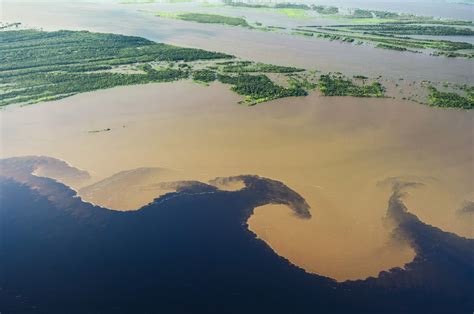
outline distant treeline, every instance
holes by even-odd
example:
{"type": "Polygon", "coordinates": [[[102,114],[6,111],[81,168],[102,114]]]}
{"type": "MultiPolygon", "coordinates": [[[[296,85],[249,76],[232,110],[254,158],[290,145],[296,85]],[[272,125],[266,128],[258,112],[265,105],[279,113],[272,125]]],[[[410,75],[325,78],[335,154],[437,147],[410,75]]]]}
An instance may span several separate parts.
{"type": "Polygon", "coordinates": [[[338,7],[333,6],[317,5],[311,5],[298,3],[294,3],[286,2],[288,3],[265,4],[260,4],[248,3],[239,1],[227,0],[222,1],[227,5],[237,7],[261,8],[289,9],[313,10],[321,14],[337,14],[339,11],[338,7]]]}

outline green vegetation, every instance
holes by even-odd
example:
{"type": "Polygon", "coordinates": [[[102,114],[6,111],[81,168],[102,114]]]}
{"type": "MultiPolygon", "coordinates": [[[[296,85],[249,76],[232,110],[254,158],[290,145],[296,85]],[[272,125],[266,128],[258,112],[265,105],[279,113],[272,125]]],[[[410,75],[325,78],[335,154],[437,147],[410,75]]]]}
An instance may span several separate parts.
{"type": "Polygon", "coordinates": [[[375,16],[376,18],[385,19],[397,19],[401,17],[398,13],[385,11],[371,11],[375,16]]]}
{"type": "Polygon", "coordinates": [[[354,18],[370,18],[374,17],[374,16],[371,11],[367,10],[359,9],[354,9],[354,10],[351,15],[350,15],[347,17],[354,18]]]}
{"type": "Polygon", "coordinates": [[[403,51],[407,51],[407,48],[403,47],[397,46],[381,43],[380,43],[376,45],[376,48],[388,49],[390,50],[403,51]]]}
{"type": "Polygon", "coordinates": [[[306,29],[304,29],[298,28],[293,34],[297,35],[310,36],[314,36],[320,38],[326,39],[332,41],[336,40],[338,41],[347,42],[351,43],[355,41],[355,37],[348,35],[341,34],[328,32],[317,31],[306,29]]]}
{"type": "Polygon", "coordinates": [[[260,4],[252,4],[238,1],[228,0],[223,0],[223,3],[226,5],[235,7],[239,7],[256,8],[266,8],[270,7],[268,5],[260,4]]]}
{"type": "Polygon", "coordinates": [[[216,74],[214,71],[206,69],[201,69],[203,70],[198,70],[194,71],[192,76],[193,80],[201,82],[208,83],[216,80],[216,74]]]}
{"type": "Polygon", "coordinates": [[[241,74],[234,76],[218,74],[218,80],[223,83],[233,85],[231,89],[237,93],[246,97],[246,103],[251,105],[279,98],[294,96],[304,96],[308,94],[302,87],[295,87],[285,88],[277,85],[264,75],[255,75],[241,74]]]}
{"type": "MultiPolygon", "coordinates": [[[[217,80],[225,84],[230,84],[232,90],[245,97],[244,103],[250,105],[283,97],[302,96],[317,86],[324,96],[384,97],[385,88],[377,81],[369,81],[364,75],[355,75],[352,80],[339,73],[320,76],[316,84],[316,72],[299,68],[251,62],[238,60],[229,55],[197,49],[182,48],[154,42],[138,37],[76,31],[47,32],[32,30],[0,31],[0,106],[12,104],[27,104],[63,98],[80,93],[118,86],[172,81],[191,78],[197,82],[207,83],[217,80]],[[272,73],[271,77],[265,74],[272,73]]],[[[471,109],[474,101],[474,88],[467,86],[449,86],[445,88],[457,88],[458,92],[440,91],[430,87],[429,104],[433,106],[471,109]]],[[[334,36],[332,34],[304,31],[319,36],[334,36]]],[[[347,36],[348,40],[354,39],[347,36]]]]}
{"type": "Polygon", "coordinates": [[[422,25],[406,24],[384,23],[385,24],[367,25],[357,25],[343,26],[352,30],[354,30],[375,33],[393,34],[400,35],[423,35],[446,36],[474,36],[474,31],[470,28],[461,28],[446,26],[437,26],[429,25],[431,26],[422,25]]]}
{"type": "Polygon", "coordinates": [[[0,32],[0,106],[16,103],[32,103],[63,98],[78,93],[124,85],[171,81],[186,78],[190,75],[187,70],[169,68],[155,69],[148,63],[153,62],[165,62],[228,59],[233,57],[225,54],[210,52],[198,49],[182,48],[153,42],[143,38],[110,34],[68,31],[46,32],[30,30],[0,32]],[[111,69],[134,65],[141,65],[139,73],[123,73],[110,71],[111,69]]]}
{"type": "Polygon", "coordinates": [[[410,16],[410,18],[406,19],[402,19],[397,23],[402,24],[425,24],[438,25],[459,26],[472,26],[474,22],[467,20],[446,20],[436,19],[432,17],[431,17],[410,16]]]}
{"type": "Polygon", "coordinates": [[[411,14],[399,13],[394,12],[364,9],[357,8],[350,10],[349,14],[342,14],[337,6],[323,5],[310,5],[299,3],[285,2],[287,3],[278,3],[272,4],[271,2],[255,3],[248,3],[240,1],[228,0],[223,0],[224,4],[229,6],[259,9],[294,9],[304,11],[314,10],[320,14],[331,15],[330,18],[339,19],[348,19],[355,23],[382,23],[391,22],[411,24],[429,24],[452,25],[473,25],[473,21],[465,20],[451,20],[443,19],[427,16],[419,16],[411,14]]]}
{"type": "Polygon", "coordinates": [[[315,37],[326,39],[333,41],[335,40],[345,42],[351,43],[355,41],[354,37],[349,36],[323,32],[315,32],[313,33],[317,36],[315,37]]]}
{"type": "Polygon", "coordinates": [[[472,87],[466,90],[466,97],[453,92],[445,92],[437,90],[434,86],[428,87],[430,93],[428,105],[433,106],[447,108],[451,108],[474,109],[474,90],[472,87]]]}
{"type": "Polygon", "coordinates": [[[474,58],[474,53],[472,52],[463,53],[461,52],[443,51],[437,51],[430,54],[433,56],[444,56],[450,58],[459,58],[459,57],[463,58],[467,58],[469,59],[474,58]]]}
{"type": "Polygon", "coordinates": [[[311,9],[310,6],[309,6],[305,4],[287,3],[277,3],[272,7],[276,8],[291,9],[310,10],[311,9]]]}
{"type": "Polygon", "coordinates": [[[255,28],[261,31],[280,31],[289,34],[333,40],[349,43],[357,42],[355,44],[371,43],[377,48],[388,49],[396,51],[405,51],[423,53],[435,56],[474,58],[474,45],[467,42],[458,42],[447,40],[418,38],[408,37],[413,35],[422,36],[474,36],[473,21],[440,19],[434,17],[383,11],[356,8],[342,13],[337,6],[311,5],[296,3],[268,3],[252,4],[225,0],[224,4],[232,6],[274,10],[293,18],[311,18],[309,11],[315,11],[321,14],[325,14],[328,18],[338,20],[342,24],[327,26],[318,25],[312,26],[307,26],[291,29],[263,26],[259,22],[255,28]]]}
{"type": "Polygon", "coordinates": [[[308,11],[304,9],[292,8],[280,8],[279,7],[278,12],[286,15],[291,18],[302,19],[308,18],[309,16],[307,12],[308,11]]]}
{"type": "Polygon", "coordinates": [[[402,17],[398,14],[398,13],[385,11],[369,10],[361,9],[357,8],[353,10],[352,14],[351,14],[346,17],[358,19],[359,18],[369,18],[388,19],[398,19],[402,17]]]}
{"type": "Polygon", "coordinates": [[[200,13],[178,12],[172,12],[146,11],[142,11],[145,12],[150,13],[160,17],[165,18],[181,20],[192,22],[202,23],[209,24],[220,24],[234,26],[248,27],[251,28],[251,27],[244,18],[238,17],[233,17],[214,14],[200,13]]]}
{"type": "Polygon", "coordinates": [[[197,49],[182,48],[153,42],[142,38],[110,34],[68,31],[47,32],[32,30],[0,31],[0,106],[17,103],[26,104],[58,99],[85,92],[117,86],[171,81],[191,78],[198,82],[208,83],[218,79],[224,83],[232,85],[232,90],[247,97],[246,103],[257,103],[282,97],[306,95],[305,85],[291,76],[305,70],[297,68],[234,60],[233,56],[197,49]],[[263,73],[274,73],[283,79],[290,80],[290,88],[285,88],[274,83],[263,73]],[[197,70],[192,68],[198,64],[197,70]]]}
{"type": "Polygon", "coordinates": [[[226,65],[222,69],[223,72],[249,72],[272,73],[289,73],[300,72],[304,71],[304,69],[292,67],[280,66],[268,64],[258,63],[242,62],[238,62],[238,63],[226,65]]]}
{"type": "Polygon", "coordinates": [[[213,14],[195,13],[185,13],[181,14],[178,14],[176,18],[187,21],[191,21],[200,23],[221,24],[229,25],[234,26],[239,26],[248,27],[249,25],[244,18],[236,17],[232,17],[213,14]]]}
{"type": "Polygon", "coordinates": [[[287,3],[265,4],[253,4],[235,1],[229,0],[223,0],[224,4],[231,6],[237,7],[256,8],[260,9],[262,8],[271,9],[275,9],[279,12],[293,18],[307,18],[308,16],[307,10],[308,11],[314,10],[320,14],[336,14],[340,11],[338,8],[333,6],[315,5],[310,5],[298,3],[287,3]]]}
{"type": "Polygon", "coordinates": [[[315,34],[311,32],[299,31],[295,31],[297,32],[292,32],[291,35],[300,35],[309,37],[313,37],[314,35],[315,34]]]}
{"type": "Polygon", "coordinates": [[[338,7],[333,6],[315,5],[311,8],[314,10],[318,13],[321,14],[328,15],[333,14],[337,14],[339,11],[338,7]]]}
{"type": "Polygon", "coordinates": [[[344,96],[367,97],[384,97],[384,87],[380,83],[375,81],[368,85],[365,84],[361,85],[357,85],[350,80],[346,78],[341,75],[333,75],[330,74],[326,75],[321,75],[318,84],[320,90],[324,96],[344,96]]]}
{"type": "Polygon", "coordinates": [[[310,5],[298,3],[278,3],[274,4],[268,3],[252,4],[229,0],[225,0],[224,3],[231,6],[274,10],[293,18],[310,18],[309,11],[315,11],[321,14],[325,14],[328,18],[340,20],[343,24],[327,26],[309,26],[296,28],[288,30],[284,28],[262,26],[261,22],[254,28],[263,31],[281,30],[292,35],[299,35],[352,43],[362,44],[366,42],[373,43],[375,47],[397,51],[406,51],[427,53],[434,56],[459,57],[470,58],[474,57],[474,45],[467,42],[456,42],[447,40],[415,38],[407,37],[411,35],[436,36],[474,36],[474,28],[461,26],[473,26],[473,21],[441,19],[427,16],[421,16],[385,11],[371,10],[356,8],[351,10],[347,13],[340,13],[338,6],[310,5]],[[317,32],[314,28],[318,28],[317,32]]]}
{"type": "Polygon", "coordinates": [[[420,16],[409,14],[400,14],[395,12],[385,11],[371,10],[355,8],[350,14],[345,16],[345,17],[353,19],[369,19],[392,20],[396,20],[401,22],[410,23],[443,24],[452,25],[456,24],[461,25],[465,25],[472,24],[472,21],[446,20],[441,20],[433,17],[425,16],[420,16]]]}
{"type": "Polygon", "coordinates": [[[300,32],[310,32],[318,37],[331,40],[337,40],[347,42],[352,42],[356,40],[369,41],[380,45],[377,47],[404,51],[411,49],[430,49],[447,52],[448,51],[452,52],[460,50],[470,50],[474,49],[472,44],[464,42],[458,42],[443,40],[420,39],[416,39],[408,37],[396,37],[388,35],[372,34],[360,34],[344,29],[345,25],[335,25],[337,26],[325,27],[317,27],[313,26],[309,29],[298,28],[293,30],[300,32]],[[405,50],[401,48],[407,48],[405,50]]]}

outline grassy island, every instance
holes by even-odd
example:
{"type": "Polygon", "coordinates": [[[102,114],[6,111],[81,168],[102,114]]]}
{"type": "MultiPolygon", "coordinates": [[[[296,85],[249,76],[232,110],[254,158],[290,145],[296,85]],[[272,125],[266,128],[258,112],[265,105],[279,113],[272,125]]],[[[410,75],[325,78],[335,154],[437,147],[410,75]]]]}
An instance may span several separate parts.
{"type": "Polygon", "coordinates": [[[338,24],[330,25],[325,24],[317,25],[302,26],[295,28],[277,28],[264,27],[259,22],[255,28],[262,31],[275,31],[293,35],[298,35],[348,43],[371,43],[374,47],[400,51],[406,51],[453,58],[474,58],[474,46],[469,42],[446,40],[437,37],[450,36],[463,36],[467,37],[474,36],[473,22],[469,20],[454,20],[444,19],[428,16],[421,16],[410,14],[357,8],[351,9],[339,8],[335,6],[313,5],[289,2],[272,4],[273,3],[250,4],[237,1],[227,0],[223,4],[235,7],[244,7],[252,9],[264,9],[281,13],[293,18],[314,18],[314,14],[309,13],[312,11],[324,16],[325,19],[334,19],[338,24]],[[414,37],[416,36],[437,36],[433,37],[414,37]]]}
{"type": "MultiPolygon", "coordinates": [[[[215,81],[230,85],[231,90],[245,97],[244,104],[251,105],[284,97],[305,96],[311,90],[318,87],[323,96],[385,97],[385,89],[379,79],[371,79],[362,75],[355,75],[349,78],[340,73],[316,76],[317,72],[295,67],[267,64],[241,60],[227,54],[196,49],[178,47],[154,42],[138,37],[82,31],[64,31],[48,32],[33,30],[17,30],[15,31],[0,31],[0,106],[15,104],[30,104],[45,101],[60,99],[80,93],[119,86],[172,81],[187,79],[206,84],[215,81]]],[[[458,87],[450,84],[445,91],[430,87],[426,103],[432,106],[472,109],[474,101],[474,88],[466,85],[458,87]]]]}
{"type": "Polygon", "coordinates": [[[461,28],[457,27],[434,25],[421,25],[398,23],[382,23],[384,24],[366,25],[356,25],[346,26],[353,30],[376,33],[380,33],[398,35],[419,35],[442,36],[474,36],[474,30],[465,27],[461,28]]]}
{"type": "Polygon", "coordinates": [[[216,74],[214,71],[206,69],[201,69],[203,70],[197,70],[193,72],[192,76],[193,80],[200,82],[208,83],[212,82],[216,80],[216,74]]]}
{"type": "Polygon", "coordinates": [[[59,99],[78,93],[124,85],[140,84],[154,82],[164,82],[187,78],[189,74],[186,69],[163,68],[155,69],[148,63],[155,62],[166,62],[229,59],[233,56],[196,49],[182,48],[153,42],[142,38],[122,35],[67,31],[47,32],[31,30],[0,32],[0,106],[16,103],[33,103],[41,101],[59,99]],[[145,64],[138,72],[130,72],[130,65],[145,64]],[[129,66],[123,71],[119,71],[123,66],[129,66]]]}
{"type": "Polygon", "coordinates": [[[305,71],[304,69],[292,67],[272,65],[270,64],[257,63],[245,62],[239,62],[241,63],[232,64],[224,66],[222,69],[225,72],[251,72],[274,73],[290,73],[301,72],[305,71]]]}
{"type": "Polygon", "coordinates": [[[247,27],[251,27],[244,18],[240,17],[234,17],[215,14],[202,13],[180,12],[171,13],[167,12],[153,11],[143,11],[159,17],[171,19],[180,20],[199,23],[210,24],[219,24],[233,26],[247,27]]]}
{"type": "Polygon", "coordinates": [[[218,79],[224,83],[232,85],[232,90],[246,97],[248,103],[255,103],[283,97],[306,95],[304,87],[294,84],[297,80],[290,75],[305,71],[303,69],[237,60],[231,55],[198,49],[184,48],[157,43],[138,37],[80,31],[67,31],[47,32],[34,30],[0,31],[0,106],[12,104],[26,104],[59,99],[80,93],[119,86],[172,81],[191,78],[198,82],[208,83],[218,79]],[[264,74],[271,73],[280,75],[282,79],[293,82],[290,88],[280,87],[264,74]]]}
{"type": "Polygon", "coordinates": [[[185,13],[181,14],[178,14],[176,18],[187,21],[191,21],[200,23],[221,24],[229,25],[234,26],[241,26],[248,27],[249,25],[244,18],[236,17],[232,17],[220,15],[213,14],[195,13],[185,13]]]}
{"type": "Polygon", "coordinates": [[[447,108],[455,108],[470,109],[474,109],[474,90],[471,86],[469,89],[465,88],[466,95],[464,96],[457,93],[440,91],[432,86],[428,87],[430,93],[428,105],[433,106],[447,108]]]}
{"type": "Polygon", "coordinates": [[[326,75],[321,75],[318,84],[320,90],[324,96],[343,96],[366,97],[384,97],[384,87],[378,82],[374,82],[367,84],[357,85],[351,80],[341,75],[328,74],[326,75]]]}
{"type": "Polygon", "coordinates": [[[223,83],[232,85],[231,89],[237,93],[246,97],[246,103],[251,105],[279,98],[294,96],[306,96],[307,94],[306,90],[299,86],[293,86],[287,89],[276,84],[264,75],[258,75],[240,74],[232,76],[228,75],[218,74],[218,80],[223,83]]]}

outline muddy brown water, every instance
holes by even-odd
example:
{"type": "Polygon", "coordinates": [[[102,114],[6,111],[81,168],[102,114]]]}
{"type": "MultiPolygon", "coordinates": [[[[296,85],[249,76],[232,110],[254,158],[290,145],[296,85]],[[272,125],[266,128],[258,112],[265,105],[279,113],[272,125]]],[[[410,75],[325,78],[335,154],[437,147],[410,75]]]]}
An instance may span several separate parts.
{"type": "MultiPolygon", "coordinates": [[[[279,254],[309,271],[343,280],[377,275],[379,271],[404,264],[412,260],[414,253],[406,244],[391,240],[389,229],[383,222],[390,190],[381,181],[394,177],[425,184],[406,195],[407,206],[425,222],[467,237],[473,237],[473,217],[457,214],[463,202],[474,198],[473,167],[473,111],[433,109],[422,105],[388,99],[369,99],[345,97],[321,97],[315,92],[307,97],[282,99],[250,107],[236,104],[242,99],[219,82],[207,87],[187,81],[174,83],[154,84],[116,88],[78,95],[62,100],[22,107],[11,106],[0,112],[1,156],[46,155],[62,159],[79,168],[89,170],[95,182],[121,171],[144,167],[169,169],[165,178],[147,176],[146,183],[163,180],[194,179],[204,181],[220,176],[255,174],[282,181],[305,197],[311,207],[312,220],[299,220],[284,206],[271,205],[258,208],[249,221],[250,228],[279,254]],[[107,129],[111,131],[93,133],[88,131],[107,129]]],[[[136,209],[164,191],[137,190],[133,199],[127,204],[115,201],[115,209],[136,209]]],[[[90,201],[108,206],[109,199],[99,196],[90,201]]],[[[116,190],[127,191],[127,184],[116,190]]]]}

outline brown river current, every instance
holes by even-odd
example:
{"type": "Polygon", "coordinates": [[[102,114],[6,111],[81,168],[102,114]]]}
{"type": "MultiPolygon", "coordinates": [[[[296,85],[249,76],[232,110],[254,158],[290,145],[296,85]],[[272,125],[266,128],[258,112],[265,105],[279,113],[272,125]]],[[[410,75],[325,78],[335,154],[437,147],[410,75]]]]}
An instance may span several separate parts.
{"type": "MultiPolygon", "coordinates": [[[[341,97],[321,97],[315,92],[307,97],[282,99],[250,107],[237,105],[241,98],[219,82],[208,87],[184,82],[123,87],[78,95],[58,101],[22,107],[12,106],[0,111],[0,157],[28,155],[45,155],[62,159],[91,173],[92,180],[72,185],[85,200],[119,210],[134,210],[173,188],[156,183],[187,179],[207,181],[216,177],[246,174],[255,174],[282,181],[303,196],[311,206],[312,220],[297,219],[285,206],[265,206],[257,209],[249,221],[249,227],[278,253],[306,270],[342,280],[376,276],[380,271],[405,264],[413,259],[415,253],[407,244],[393,239],[384,219],[390,188],[386,182],[398,178],[421,183],[404,200],[410,210],[425,222],[466,237],[474,237],[474,216],[458,211],[468,202],[474,201],[474,111],[444,110],[392,99],[372,99],[341,97]],[[103,180],[84,190],[79,188],[103,180]]],[[[401,78],[408,82],[426,80],[471,83],[474,70],[472,60],[429,57],[423,54],[405,53],[225,26],[200,24],[163,19],[139,11],[142,6],[82,1],[4,1],[0,4],[1,21],[20,22],[47,30],[80,29],[142,36],[156,41],[229,53],[245,59],[329,71],[341,71],[348,75],[362,74],[374,77],[381,75],[396,82],[401,78]]],[[[275,17],[269,15],[263,22],[270,25],[275,17]]],[[[150,4],[145,9],[160,9],[159,4],[150,4]]],[[[301,21],[288,21],[295,28],[301,21]]]]}
{"type": "Polygon", "coordinates": [[[187,81],[117,88],[78,95],[62,100],[23,107],[9,107],[0,112],[1,157],[28,155],[46,155],[62,159],[91,173],[95,182],[121,171],[144,167],[155,169],[138,171],[132,183],[114,186],[115,194],[83,195],[85,200],[122,210],[136,209],[167,190],[152,188],[156,182],[186,179],[209,180],[215,177],[245,174],[255,174],[282,181],[302,195],[311,206],[312,220],[300,220],[283,206],[266,206],[258,209],[249,222],[250,228],[283,256],[307,270],[341,280],[376,276],[379,271],[406,264],[415,256],[407,244],[393,240],[383,220],[390,191],[384,180],[399,177],[422,183],[406,197],[407,206],[425,222],[467,237],[473,237],[472,216],[457,213],[464,201],[473,201],[473,138],[473,112],[434,109],[421,105],[389,99],[365,99],[346,97],[321,97],[316,92],[307,97],[282,99],[252,107],[238,105],[239,97],[222,84],[216,83],[206,87],[187,81]],[[90,132],[109,128],[109,132],[90,132]],[[127,197],[119,197],[132,190],[127,197]]]}

